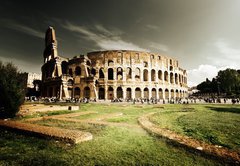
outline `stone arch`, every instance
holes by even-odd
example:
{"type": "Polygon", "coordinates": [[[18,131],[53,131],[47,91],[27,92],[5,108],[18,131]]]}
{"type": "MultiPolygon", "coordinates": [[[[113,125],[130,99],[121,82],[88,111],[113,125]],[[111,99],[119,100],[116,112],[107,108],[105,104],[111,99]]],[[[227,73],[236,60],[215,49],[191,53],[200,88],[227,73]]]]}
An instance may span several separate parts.
{"type": "Polygon", "coordinates": [[[118,87],[117,90],[117,98],[123,98],[123,91],[122,87],[118,87]]]}
{"type": "Polygon", "coordinates": [[[73,70],[71,68],[68,70],[68,74],[72,77],[73,77],[73,70]]]}
{"type": "Polygon", "coordinates": [[[159,96],[159,99],[163,99],[163,91],[160,87],[158,92],[159,96]]]}
{"type": "Polygon", "coordinates": [[[157,95],[156,90],[155,88],[152,88],[152,98],[157,99],[157,95]]]}
{"type": "Polygon", "coordinates": [[[177,99],[180,98],[179,92],[176,88],[175,95],[176,93],[176,97],[177,99]]]}
{"type": "Polygon", "coordinates": [[[173,84],[174,82],[174,77],[172,71],[170,74],[170,83],[173,84]]]}
{"type": "Polygon", "coordinates": [[[123,80],[123,69],[120,67],[118,67],[117,70],[117,80],[123,80]]]}
{"type": "Polygon", "coordinates": [[[94,76],[96,75],[96,70],[97,69],[93,68],[91,70],[91,75],[94,76]]]}
{"type": "Polygon", "coordinates": [[[175,83],[178,84],[178,75],[179,74],[175,73],[175,83]]]}
{"type": "Polygon", "coordinates": [[[138,86],[135,90],[135,97],[136,99],[141,98],[141,90],[138,86]]]}
{"type": "Polygon", "coordinates": [[[152,53],[150,57],[152,60],[154,59],[154,55],[152,53]]]}
{"type": "Polygon", "coordinates": [[[75,74],[76,76],[80,76],[81,74],[81,70],[80,66],[77,66],[75,69],[75,74]]]}
{"type": "Polygon", "coordinates": [[[144,98],[148,99],[149,97],[149,89],[148,88],[144,88],[144,98]]]}
{"type": "Polygon", "coordinates": [[[100,87],[98,93],[98,97],[100,100],[105,99],[105,89],[102,87],[100,87]]]}
{"type": "Polygon", "coordinates": [[[143,74],[143,81],[148,81],[148,70],[146,69],[144,69],[143,74]]]}
{"type": "Polygon", "coordinates": [[[144,63],[143,61],[144,67],[148,67],[148,62],[144,61],[144,63]]]}
{"type": "Polygon", "coordinates": [[[99,78],[104,78],[104,70],[105,69],[101,68],[99,70],[99,78]]]}
{"type": "MultiPolygon", "coordinates": [[[[72,93],[73,89],[69,87],[68,88],[68,93],[70,98],[72,98],[73,93],[72,95],[72,93]]],[[[51,96],[50,95],[50,97],[51,97],[51,96]]]]}
{"type": "Polygon", "coordinates": [[[141,75],[140,70],[141,69],[137,68],[135,70],[135,80],[138,80],[136,81],[140,80],[140,73],[141,75]]]}
{"type": "Polygon", "coordinates": [[[68,65],[66,61],[64,61],[61,63],[62,73],[63,75],[67,74],[67,69],[68,65]]]}
{"type": "Polygon", "coordinates": [[[112,87],[108,87],[108,94],[107,92],[108,96],[108,100],[112,100],[114,97],[113,92],[114,94],[114,91],[112,87]]]}
{"type": "Polygon", "coordinates": [[[167,89],[165,89],[165,98],[168,99],[169,99],[170,95],[169,97],[169,90],[167,89]]]}
{"type": "Polygon", "coordinates": [[[90,89],[87,85],[84,89],[84,97],[88,99],[90,98],[90,89]]]}
{"type": "Polygon", "coordinates": [[[67,83],[68,86],[73,86],[74,82],[72,79],[69,79],[67,83]]]}
{"type": "Polygon", "coordinates": [[[127,88],[126,91],[126,97],[127,99],[131,99],[132,97],[131,92],[132,94],[132,92],[131,88],[127,88]]]}
{"type": "Polygon", "coordinates": [[[88,66],[91,66],[91,63],[88,59],[86,63],[88,66]]]}
{"type": "Polygon", "coordinates": [[[174,90],[172,88],[170,92],[171,92],[171,98],[174,98],[174,90]]]}
{"type": "Polygon", "coordinates": [[[114,77],[114,72],[112,68],[109,68],[108,71],[108,80],[113,80],[114,79],[113,75],[114,77]]]}
{"type": "Polygon", "coordinates": [[[114,66],[114,62],[112,60],[108,60],[108,66],[114,66]]]}
{"type": "Polygon", "coordinates": [[[132,78],[132,70],[129,66],[126,71],[126,76],[127,80],[132,78]]]}
{"type": "Polygon", "coordinates": [[[156,81],[156,74],[154,69],[152,69],[151,72],[151,81],[156,81]]]}
{"type": "Polygon", "coordinates": [[[166,70],[164,73],[164,81],[168,82],[168,72],[166,70]]]}
{"type": "Polygon", "coordinates": [[[74,98],[80,98],[80,93],[81,91],[79,87],[75,87],[74,92],[74,98]]]}
{"type": "Polygon", "coordinates": [[[158,72],[158,79],[161,80],[162,80],[162,71],[160,69],[158,72]]]}

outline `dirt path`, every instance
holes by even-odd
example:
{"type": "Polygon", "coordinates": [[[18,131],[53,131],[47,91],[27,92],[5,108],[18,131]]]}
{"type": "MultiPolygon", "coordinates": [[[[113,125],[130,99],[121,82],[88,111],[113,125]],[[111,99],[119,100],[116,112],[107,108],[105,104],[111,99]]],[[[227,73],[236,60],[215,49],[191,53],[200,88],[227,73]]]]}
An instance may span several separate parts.
{"type": "Polygon", "coordinates": [[[72,143],[79,143],[85,141],[91,140],[93,137],[91,133],[77,130],[71,130],[54,127],[42,126],[35,124],[19,122],[20,121],[8,121],[0,120],[0,126],[2,126],[8,128],[14,129],[30,133],[53,138],[66,141],[72,143]]]}
{"type": "Polygon", "coordinates": [[[140,125],[149,132],[160,136],[179,143],[188,147],[190,147],[206,153],[209,154],[221,157],[221,158],[225,158],[227,160],[233,161],[237,163],[235,164],[240,164],[240,154],[234,151],[232,151],[226,148],[221,147],[216,145],[208,144],[204,142],[188,137],[189,136],[180,135],[172,131],[165,129],[161,128],[154,124],[149,120],[149,117],[156,113],[148,113],[150,114],[146,114],[138,119],[140,125]]]}

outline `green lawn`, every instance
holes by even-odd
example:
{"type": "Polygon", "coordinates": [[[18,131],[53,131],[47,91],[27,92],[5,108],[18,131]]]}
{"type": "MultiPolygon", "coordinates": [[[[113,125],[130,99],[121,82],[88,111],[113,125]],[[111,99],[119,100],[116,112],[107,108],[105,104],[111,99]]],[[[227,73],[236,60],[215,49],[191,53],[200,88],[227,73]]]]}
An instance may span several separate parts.
{"type": "MultiPolygon", "coordinates": [[[[164,139],[150,135],[140,127],[117,127],[96,125],[92,125],[83,123],[69,122],[65,122],[58,120],[49,119],[35,122],[42,125],[55,126],[63,128],[73,129],[92,132],[94,139],[91,141],[85,142],[75,145],[71,145],[53,140],[28,136],[0,129],[0,165],[224,165],[223,161],[211,159],[196,152],[190,151],[182,147],[176,146],[171,144],[164,139]]],[[[135,125],[137,125],[137,118],[142,115],[149,112],[162,112],[152,118],[159,119],[161,114],[181,110],[193,111],[194,110],[177,105],[164,105],[164,108],[153,106],[154,105],[136,106],[131,105],[129,106],[96,104],[82,104],[79,111],[96,111],[99,113],[85,115],[78,117],[73,117],[77,119],[88,119],[116,112],[123,112],[122,116],[105,119],[106,122],[125,123],[135,125]]],[[[193,106],[189,105],[188,107],[192,107],[197,110],[203,108],[206,110],[205,106],[193,106]]],[[[168,124],[178,119],[173,117],[173,121],[165,122],[163,123],[168,124]]],[[[59,114],[52,111],[52,113],[46,113],[46,115],[59,114]]],[[[217,113],[223,113],[220,111],[208,110],[217,113]]],[[[67,111],[63,111],[60,113],[70,113],[67,111]]],[[[197,111],[188,114],[197,113],[197,111]]],[[[176,126],[177,126],[178,121],[176,121],[176,126]]],[[[181,128],[177,129],[181,131],[181,128]]],[[[175,125],[170,125],[174,127],[175,125]]]]}
{"type": "Polygon", "coordinates": [[[155,123],[159,125],[160,127],[169,129],[177,132],[181,134],[184,134],[197,139],[210,143],[215,144],[229,148],[234,150],[240,152],[240,126],[239,128],[240,120],[240,105],[189,105],[187,106],[169,107],[167,111],[160,112],[151,117],[150,120],[155,123]]]}

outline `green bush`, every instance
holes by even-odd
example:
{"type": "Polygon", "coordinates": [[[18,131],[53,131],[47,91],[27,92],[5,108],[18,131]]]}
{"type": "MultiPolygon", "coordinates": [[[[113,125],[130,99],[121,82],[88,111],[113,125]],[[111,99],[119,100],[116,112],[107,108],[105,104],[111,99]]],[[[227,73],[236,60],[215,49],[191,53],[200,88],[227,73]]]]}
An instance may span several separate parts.
{"type": "Polygon", "coordinates": [[[4,65],[0,60],[0,118],[9,118],[14,117],[19,110],[20,105],[24,102],[24,96],[25,92],[24,83],[24,78],[22,74],[18,72],[18,69],[11,63],[7,63],[4,65]]]}

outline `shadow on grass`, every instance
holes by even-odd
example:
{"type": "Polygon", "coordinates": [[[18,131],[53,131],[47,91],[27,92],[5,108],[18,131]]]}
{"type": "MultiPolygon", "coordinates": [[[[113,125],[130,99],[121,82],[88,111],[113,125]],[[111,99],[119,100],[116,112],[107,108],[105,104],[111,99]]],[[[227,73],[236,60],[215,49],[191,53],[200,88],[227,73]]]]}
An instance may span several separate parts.
{"type": "Polygon", "coordinates": [[[213,107],[207,106],[209,107],[205,107],[207,108],[214,111],[221,112],[227,112],[240,114],[240,107],[238,108],[234,107],[236,108],[230,107],[213,107]]]}

